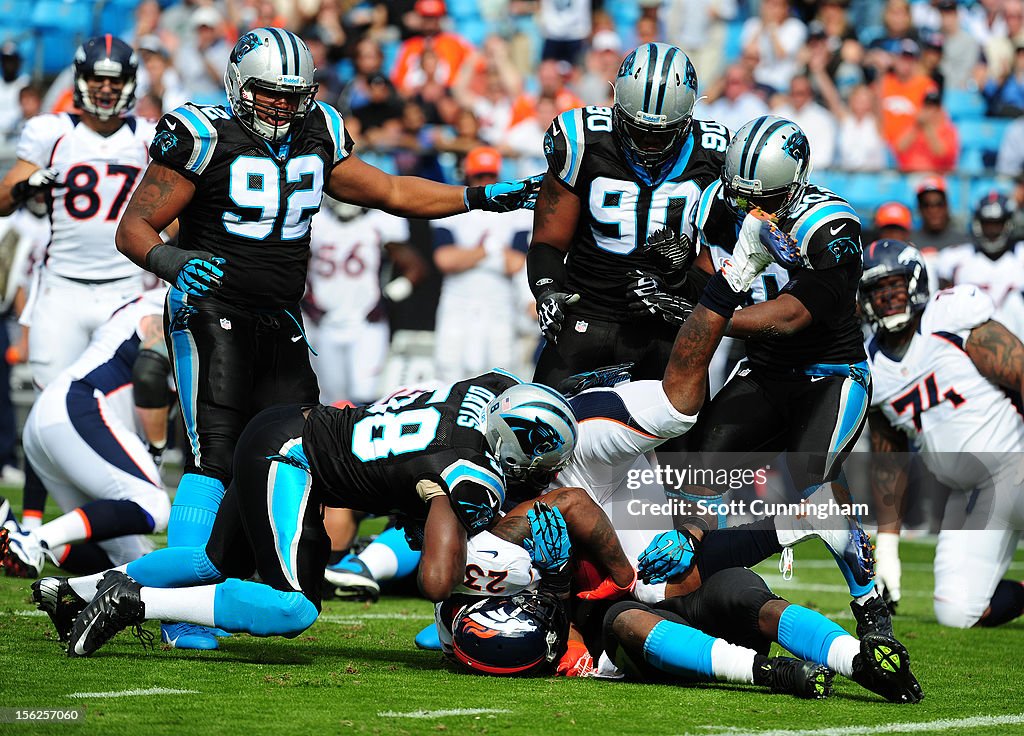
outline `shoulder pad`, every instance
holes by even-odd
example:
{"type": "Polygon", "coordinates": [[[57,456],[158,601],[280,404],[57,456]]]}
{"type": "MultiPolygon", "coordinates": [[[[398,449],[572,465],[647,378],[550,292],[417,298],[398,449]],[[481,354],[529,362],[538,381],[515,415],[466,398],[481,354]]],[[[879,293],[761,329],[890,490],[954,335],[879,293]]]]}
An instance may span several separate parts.
{"type": "Polygon", "coordinates": [[[937,292],[929,301],[923,319],[922,331],[926,330],[931,333],[966,333],[994,317],[995,307],[990,297],[979,287],[969,284],[962,284],[937,292]]]}
{"type": "Polygon", "coordinates": [[[577,108],[562,113],[554,118],[544,137],[544,153],[551,171],[565,184],[571,188],[575,187],[582,166],[585,144],[583,109],[577,108]]]}
{"type": "Polygon", "coordinates": [[[333,106],[317,100],[316,105],[323,115],[326,127],[333,144],[333,150],[334,164],[349,156],[354,144],[345,127],[342,115],[333,106]]]}
{"type": "Polygon", "coordinates": [[[75,123],[71,116],[66,113],[38,115],[27,120],[23,128],[16,147],[16,157],[44,168],[49,166],[55,143],[64,135],[74,128],[75,123]]]}
{"type": "Polygon", "coordinates": [[[505,498],[505,492],[503,480],[494,463],[481,457],[479,463],[466,459],[459,459],[442,470],[440,474],[455,515],[471,535],[488,529],[496,518],[505,498]]]}
{"type": "Polygon", "coordinates": [[[807,206],[787,228],[797,243],[803,256],[813,269],[826,269],[862,259],[861,223],[854,209],[845,200],[835,197],[824,201],[814,202],[807,206]]]}
{"type": "Polygon", "coordinates": [[[228,119],[228,113],[221,107],[200,107],[192,103],[187,103],[163,116],[158,123],[150,150],[150,154],[153,160],[190,175],[200,175],[212,160],[219,136],[214,122],[216,118],[228,119]]]}

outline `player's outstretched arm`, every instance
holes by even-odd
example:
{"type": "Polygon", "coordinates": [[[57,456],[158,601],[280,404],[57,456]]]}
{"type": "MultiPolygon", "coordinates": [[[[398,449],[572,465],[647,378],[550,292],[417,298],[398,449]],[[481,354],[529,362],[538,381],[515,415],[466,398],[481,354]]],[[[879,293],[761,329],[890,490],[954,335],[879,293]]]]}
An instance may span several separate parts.
{"type": "Polygon", "coordinates": [[[126,206],[115,235],[115,242],[119,251],[142,268],[147,268],[146,259],[151,249],[162,242],[161,234],[178,216],[190,202],[195,191],[194,183],[167,166],[154,162],[149,165],[142,180],[126,206]]]}
{"type": "Polygon", "coordinates": [[[468,187],[449,185],[414,176],[392,176],[351,155],[337,164],[332,171],[326,188],[330,195],[342,201],[388,212],[397,216],[430,219],[438,219],[476,209],[500,212],[533,207],[538,183],[532,179],[515,182],[501,182],[483,187],[468,187]]]}
{"type": "Polygon", "coordinates": [[[418,576],[419,586],[425,597],[434,602],[438,602],[447,599],[455,587],[462,582],[465,571],[467,552],[467,534],[454,512],[446,495],[431,498],[424,530],[424,538],[418,576]]]}
{"type": "Polygon", "coordinates": [[[1024,392],[1024,344],[1004,326],[998,321],[988,320],[972,330],[966,342],[966,352],[980,373],[993,382],[1012,391],[1024,392]]]}

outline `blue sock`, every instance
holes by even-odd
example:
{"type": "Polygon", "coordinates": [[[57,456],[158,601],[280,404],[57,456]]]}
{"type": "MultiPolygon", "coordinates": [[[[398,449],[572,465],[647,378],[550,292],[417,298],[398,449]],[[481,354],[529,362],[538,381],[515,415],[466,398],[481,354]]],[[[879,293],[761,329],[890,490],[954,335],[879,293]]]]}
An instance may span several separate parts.
{"type": "Polygon", "coordinates": [[[389,548],[394,554],[397,559],[397,569],[395,573],[397,579],[411,574],[419,564],[421,553],[411,549],[403,531],[397,528],[391,528],[383,532],[374,540],[373,544],[381,544],[389,548]]]}
{"type": "Polygon", "coordinates": [[[696,673],[709,678],[713,678],[712,658],[711,653],[715,638],[686,625],[664,620],[656,624],[649,634],[643,645],[643,656],[646,661],[658,669],[671,674],[692,675],[696,673]]]}
{"type": "Polygon", "coordinates": [[[85,504],[78,509],[87,521],[89,530],[88,539],[98,542],[121,536],[135,534],[149,534],[153,532],[155,523],[151,515],[135,502],[128,500],[97,500],[85,504]]]}
{"type": "Polygon", "coordinates": [[[191,473],[182,476],[172,506],[168,528],[168,547],[202,547],[208,542],[217,510],[225,493],[224,483],[214,478],[191,473]]]}
{"type": "Polygon", "coordinates": [[[832,643],[837,637],[849,635],[847,631],[818,612],[791,603],[783,612],[778,627],[778,642],[786,649],[798,657],[821,664],[828,664],[828,654],[832,643]]]}
{"type": "Polygon", "coordinates": [[[168,547],[148,554],[127,564],[126,574],[144,586],[165,588],[172,587],[184,587],[214,583],[224,578],[208,558],[204,547],[168,547]]]}
{"type": "Polygon", "coordinates": [[[315,621],[319,614],[315,605],[301,593],[279,591],[264,584],[234,579],[229,579],[216,586],[214,602],[214,618],[216,626],[227,631],[249,633],[256,636],[271,636],[278,635],[291,638],[303,632],[315,621]]]}

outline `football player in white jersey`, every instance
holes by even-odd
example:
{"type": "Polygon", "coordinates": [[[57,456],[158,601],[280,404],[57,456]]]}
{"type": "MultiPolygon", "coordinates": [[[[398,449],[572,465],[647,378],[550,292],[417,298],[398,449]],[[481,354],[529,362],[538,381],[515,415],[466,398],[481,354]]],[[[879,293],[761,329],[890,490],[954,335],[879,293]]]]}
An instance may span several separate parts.
{"type": "Polygon", "coordinates": [[[974,241],[944,249],[934,257],[939,285],[944,287],[962,284],[972,284],[981,288],[991,299],[995,306],[994,317],[1015,335],[1024,339],[1024,248],[1014,238],[1014,206],[1012,200],[997,191],[991,191],[984,195],[975,207],[971,229],[974,241]]]}
{"type": "MultiPolygon", "coordinates": [[[[480,211],[471,211],[432,223],[435,265],[444,275],[437,315],[435,347],[436,378],[445,383],[498,366],[511,370],[514,366],[517,286],[512,277],[524,268],[531,221],[529,214],[521,212],[499,217],[480,211]]],[[[468,152],[464,165],[466,184],[472,186],[492,184],[498,181],[502,160],[500,153],[492,147],[478,147],[468,152]]]]}
{"type": "Polygon", "coordinates": [[[874,387],[869,416],[873,454],[872,485],[880,515],[877,548],[877,577],[897,600],[901,591],[898,546],[902,501],[907,485],[906,469],[910,442],[915,444],[926,467],[944,484],[966,493],[949,496],[944,523],[957,513],[966,517],[962,528],[940,530],[935,559],[934,611],[940,624],[954,627],[997,626],[1024,613],[1024,589],[1020,582],[1003,579],[1019,541],[1024,515],[1020,460],[1024,447],[1024,424],[1003,389],[1018,391],[1024,386],[1024,344],[997,320],[992,299],[980,288],[965,283],[929,296],[924,260],[914,247],[901,241],[883,240],[872,243],[865,251],[860,296],[862,311],[878,330],[867,346],[874,387]]]}
{"type": "MultiPolygon", "coordinates": [[[[403,265],[410,260],[411,249],[401,247],[409,238],[408,222],[404,219],[378,210],[370,210],[325,197],[325,205],[314,217],[310,244],[311,254],[306,302],[322,315],[309,332],[310,341],[318,353],[312,361],[320,387],[321,403],[330,404],[344,400],[357,404],[372,403],[379,394],[379,382],[389,346],[389,328],[382,306],[381,279],[382,255],[399,257],[403,265]]],[[[388,293],[396,302],[407,296],[425,268],[420,258],[419,269],[388,283],[388,293]]]]}
{"type": "Polygon", "coordinates": [[[135,52],[123,41],[109,34],[88,39],[74,54],[74,102],[79,112],[40,115],[28,121],[17,144],[17,160],[0,183],[0,216],[10,214],[22,203],[40,193],[45,194],[50,212],[52,234],[22,321],[31,325],[29,355],[35,383],[42,389],[83,353],[93,334],[120,303],[143,291],[143,271],[116,250],[114,236],[121,215],[149,160],[148,148],[155,132],[153,124],[128,114],[135,100],[137,61],[135,52]]]}
{"type": "Polygon", "coordinates": [[[27,420],[23,434],[25,455],[65,514],[33,530],[0,529],[0,565],[8,575],[37,578],[47,556],[61,567],[79,573],[90,573],[132,561],[153,550],[145,535],[165,530],[170,512],[170,501],[160,479],[157,462],[166,442],[168,408],[174,399],[169,382],[170,367],[163,338],[162,319],[165,289],[153,290],[122,306],[97,332],[83,355],[53,380],[40,395],[27,420]]]}

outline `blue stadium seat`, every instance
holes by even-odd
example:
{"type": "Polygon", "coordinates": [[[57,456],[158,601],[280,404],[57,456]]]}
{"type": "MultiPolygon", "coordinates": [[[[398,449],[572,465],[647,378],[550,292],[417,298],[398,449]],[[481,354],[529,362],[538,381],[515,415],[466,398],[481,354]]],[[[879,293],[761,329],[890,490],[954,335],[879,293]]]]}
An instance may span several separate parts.
{"type": "Polygon", "coordinates": [[[974,91],[948,89],[944,92],[943,103],[951,118],[958,123],[963,120],[971,120],[985,117],[985,103],[980,94],[974,91]]]}
{"type": "Polygon", "coordinates": [[[0,0],[0,38],[0,42],[21,35],[29,29],[34,5],[30,0],[0,0]]]}
{"type": "MultiPolygon", "coordinates": [[[[83,37],[90,33],[93,17],[92,3],[69,0],[45,0],[34,5],[31,21],[33,28],[41,32],[53,31],[71,35],[77,34],[83,37]]],[[[68,49],[64,47],[63,52],[68,54],[68,49]]],[[[49,45],[50,38],[48,36],[47,41],[49,45]]]]}
{"type": "Polygon", "coordinates": [[[627,36],[631,34],[637,20],[640,16],[640,9],[638,3],[633,0],[608,0],[605,4],[604,9],[611,17],[619,33],[627,36]]]}
{"type": "Polygon", "coordinates": [[[743,25],[743,21],[739,20],[730,21],[726,26],[726,35],[724,44],[723,57],[726,64],[731,64],[739,58],[742,52],[741,35],[743,25]]]}
{"type": "Polygon", "coordinates": [[[968,190],[968,199],[966,203],[966,208],[969,213],[973,212],[973,209],[979,200],[983,197],[990,191],[995,190],[1008,195],[1012,192],[1012,184],[1004,180],[991,177],[980,177],[971,180],[968,190]]]}
{"type": "Polygon", "coordinates": [[[109,33],[121,37],[131,30],[134,24],[134,15],[135,9],[138,4],[137,0],[105,0],[101,9],[98,23],[94,29],[95,34],[109,33]]]}
{"type": "Polygon", "coordinates": [[[456,32],[462,33],[461,22],[464,20],[472,20],[479,19],[480,15],[477,0],[447,0],[446,5],[448,13],[452,19],[456,21],[456,32]]]}
{"type": "Polygon", "coordinates": [[[490,25],[484,20],[480,18],[473,18],[471,19],[464,19],[460,21],[457,27],[457,32],[464,38],[478,48],[482,48],[484,41],[491,31],[490,25]]]}
{"type": "Polygon", "coordinates": [[[994,167],[996,157],[1000,143],[1012,119],[986,118],[985,119],[963,120],[957,122],[957,128],[960,136],[961,150],[959,169],[966,172],[977,172],[994,167]]]}

